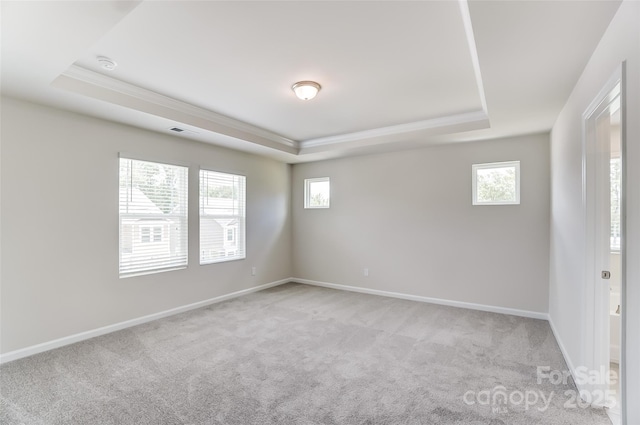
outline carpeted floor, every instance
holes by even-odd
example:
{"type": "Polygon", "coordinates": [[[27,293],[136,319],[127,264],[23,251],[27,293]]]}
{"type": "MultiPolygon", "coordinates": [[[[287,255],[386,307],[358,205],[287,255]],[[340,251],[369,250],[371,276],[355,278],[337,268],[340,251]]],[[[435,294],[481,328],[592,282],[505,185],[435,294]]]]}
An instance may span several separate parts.
{"type": "Polygon", "coordinates": [[[543,321],[293,284],[288,284],[2,365],[0,369],[0,424],[240,424],[390,424],[578,424],[609,424],[604,410],[572,406],[573,383],[553,385],[548,379],[537,380],[538,366],[561,371],[567,369],[547,321],[543,321]]]}

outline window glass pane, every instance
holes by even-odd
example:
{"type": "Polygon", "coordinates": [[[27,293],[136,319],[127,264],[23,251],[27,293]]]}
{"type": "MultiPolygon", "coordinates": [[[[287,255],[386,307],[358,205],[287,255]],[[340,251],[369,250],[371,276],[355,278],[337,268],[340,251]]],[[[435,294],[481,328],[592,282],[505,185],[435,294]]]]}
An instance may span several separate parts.
{"type": "Polygon", "coordinates": [[[330,208],[330,181],[328,177],[324,178],[305,179],[305,208],[330,208]]]}
{"type": "Polygon", "coordinates": [[[519,161],[503,163],[476,164],[472,166],[473,177],[473,205],[520,204],[519,189],[520,185],[519,178],[519,161]]]}
{"type": "Polygon", "coordinates": [[[119,210],[120,238],[119,272],[121,277],[183,267],[187,266],[187,189],[188,169],[184,167],[151,162],[120,158],[119,210]]]}
{"type": "Polygon", "coordinates": [[[611,208],[611,225],[610,248],[615,251],[620,250],[620,217],[621,195],[621,158],[612,158],[610,161],[610,172],[611,202],[610,200],[611,208]]]}
{"type": "Polygon", "coordinates": [[[511,201],[515,200],[515,167],[503,167],[499,168],[487,169],[478,170],[477,179],[478,200],[481,202],[490,202],[511,201]]]}
{"type": "Polygon", "coordinates": [[[205,264],[245,258],[245,226],[246,178],[242,176],[205,170],[200,170],[200,264],[205,264]]]}

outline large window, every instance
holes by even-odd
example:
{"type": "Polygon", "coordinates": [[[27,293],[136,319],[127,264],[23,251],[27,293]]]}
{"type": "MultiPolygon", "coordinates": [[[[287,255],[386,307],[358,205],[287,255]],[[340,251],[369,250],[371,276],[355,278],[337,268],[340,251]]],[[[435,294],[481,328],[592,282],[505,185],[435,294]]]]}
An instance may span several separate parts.
{"type": "Polygon", "coordinates": [[[520,204],[520,161],[505,162],[478,164],[472,165],[472,187],[473,205],[497,205],[520,204]]]}
{"type": "Polygon", "coordinates": [[[119,269],[120,277],[163,271],[186,267],[188,254],[187,194],[188,169],[184,167],[159,163],[120,158],[119,189],[119,225],[120,229],[119,246],[119,269]]]}
{"type": "Polygon", "coordinates": [[[323,177],[321,178],[315,178],[305,179],[304,196],[304,208],[310,209],[319,208],[330,208],[330,181],[329,177],[323,177]]]}
{"type": "Polygon", "coordinates": [[[246,178],[243,176],[205,170],[200,170],[200,264],[206,264],[241,259],[245,259],[245,218],[246,178]]]}

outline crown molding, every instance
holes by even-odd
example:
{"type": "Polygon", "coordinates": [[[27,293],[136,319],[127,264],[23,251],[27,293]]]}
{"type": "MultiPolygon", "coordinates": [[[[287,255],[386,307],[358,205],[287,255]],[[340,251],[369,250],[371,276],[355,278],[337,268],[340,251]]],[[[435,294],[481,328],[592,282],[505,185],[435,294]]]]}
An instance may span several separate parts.
{"type": "Polygon", "coordinates": [[[471,61],[473,66],[474,72],[478,93],[484,113],[488,116],[488,111],[485,93],[477,49],[473,28],[469,7],[468,0],[459,0],[460,11],[467,39],[471,61]]]}
{"type": "Polygon", "coordinates": [[[301,150],[320,147],[347,143],[411,133],[425,132],[434,133],[438,130],[445,130],[452,133],[487,127],[488,125],[488,118],[486,114],[483,110],[446,116],[425,120],[403,124],[384,127],[339,135],[312,139],[299,142],[301,150]]]}
{"type": "Polygon", "coordinates": [[[271,147],[279,146],[295,149],[295,152],[287,149],[289,153],[296,153],[298,148],[297,142],[259,127],[214,112],[122,81],[76,65],[72,65],[51,84],[51,85],[73,91],[87,96],[100,98],[112,103],[160,116],[182,123],[191,125],[218,133],[271,147]]]}
{"type": "Polygon", "coordinates": [[[90,97],[167,119],[182,124],[223,136],[241,140],[302,158],[306,155],[325,152],[393,143],[402,139],[421,137],[437,134],[452,133],[488,128],[489,120],[486,110],[481,80],[477,80],[482,99],[482,110],[478,110],[408,123],[343,134],[300,141],[292,140],[264,129],[167,96],[102,74],[73,64],[62,74],[52,82],[52,86],[64,89],[90,97]]]}

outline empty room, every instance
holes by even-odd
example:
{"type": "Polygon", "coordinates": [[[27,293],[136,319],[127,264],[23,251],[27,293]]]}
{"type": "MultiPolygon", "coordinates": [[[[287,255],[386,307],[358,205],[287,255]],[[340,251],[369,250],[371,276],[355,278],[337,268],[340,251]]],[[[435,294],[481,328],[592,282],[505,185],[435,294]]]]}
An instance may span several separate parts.
{"type": "Polygon", "coordinates": [[[328,424],[518,424],[640,425],[640,88],[640,0],[483,1],[479,0],[407,1],[4,1],[0,2],[0,424],[97,424],[328,424]]]}

